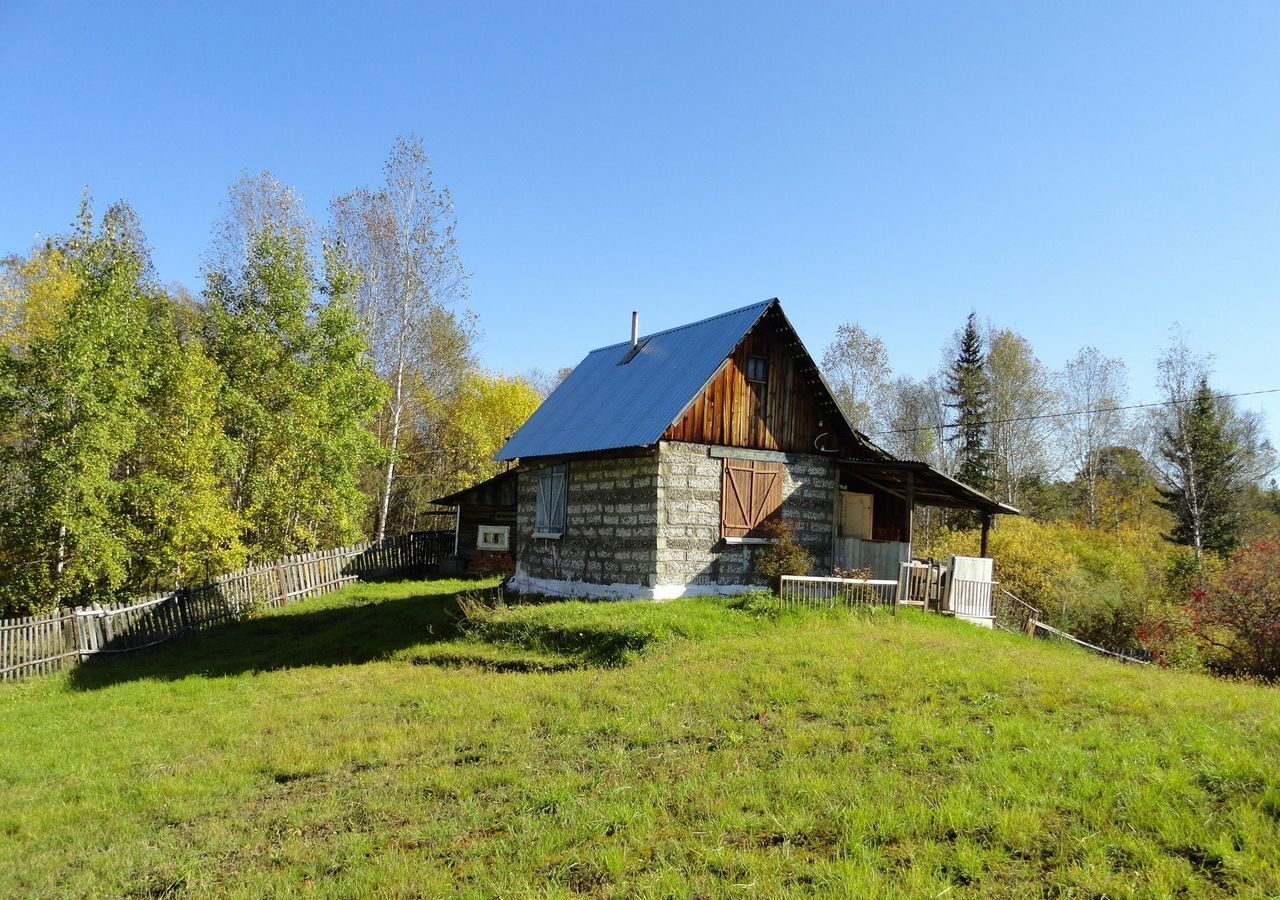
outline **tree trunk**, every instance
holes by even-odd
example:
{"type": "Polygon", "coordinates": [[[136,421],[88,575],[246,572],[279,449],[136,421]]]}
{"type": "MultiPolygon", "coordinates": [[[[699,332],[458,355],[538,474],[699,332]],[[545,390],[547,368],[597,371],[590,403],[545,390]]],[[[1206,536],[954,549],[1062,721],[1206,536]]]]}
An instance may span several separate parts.
{"type": "Polygon", "coordinates": [[[1202,513],[1195,470],[1195,460],[1188,427],[1185,421],[1180,421],[1186,465],[1186,476],[1184,501],[1186,505],[1192,533],[1192,542],[1195,564],[1201,584],[1204,580],[1202,557],[1203,540],[1202,529],[1202,513]]]}
{"type": "Polygon", "coordinates": [[[376,539],[380,543],[385,537],[396,463],[396,455],[398,451],[398,440],[401,427],[403,404],[403,387],[405,363],[405,352],[402,344],[398,359],[392,415],[389,455],[386,470],[378,520],[376,539]]]}
{"type": "Polygon", "coordinates": [[[1087,515],[1089,527],[1097,527],[1100,519],[1097,494],[1097,460],[1095,451],[1090,450],[1087,460],[1085,475],[1088,514],[1087,515]]]}
{"type": "Polygon", "coordinates": [[[60,523],[58,527],[58,535],[54,568],[54,583],[55,603],[59,608],[62,604],[63,584],[63,574],[66,562],[66,533],[67,529],[65,523],[60,523]]]}

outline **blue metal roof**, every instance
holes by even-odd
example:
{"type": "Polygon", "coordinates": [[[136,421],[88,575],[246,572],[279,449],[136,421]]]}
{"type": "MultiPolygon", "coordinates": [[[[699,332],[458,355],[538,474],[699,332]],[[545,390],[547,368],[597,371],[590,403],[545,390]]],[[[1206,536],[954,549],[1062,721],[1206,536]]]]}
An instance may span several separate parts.
{"type": "Polygon", "coordinates": [[[716,373],[745,335],[777,300],[773,299],[641,338],[642,348],[629,362],[622,364],[632,350],[629,340],[592,351],[495,456],[499,461],[654,445],[716,373]]]}

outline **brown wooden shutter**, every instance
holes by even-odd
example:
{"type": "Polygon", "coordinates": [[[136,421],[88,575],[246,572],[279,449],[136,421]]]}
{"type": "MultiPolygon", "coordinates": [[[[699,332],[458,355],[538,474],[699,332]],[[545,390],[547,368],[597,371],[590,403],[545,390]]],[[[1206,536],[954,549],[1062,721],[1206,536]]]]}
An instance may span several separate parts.
{"type": "Polygon", "coordinates": [[[728,538],[763,537],[763,525],[780,510],[782,499],[782,464],[751,460],[725,459],[722,496],[722,536],[728,538]]]}
{"type": "Polygon", "coordinates": [[[763,526],[780,512],[782,501],[782,487],[783,473],[781,464],[757,462],[753,480],[754,492],[758,502],[754,528],[752,536],[763,537],[763,526]]]}
{"type": "Polygon", "coordinates": [[[752,471],[749,464],[727,458],[724,462],[724,472],[722,498],[722,537],[746,537],[750,530],[752,471]]]}

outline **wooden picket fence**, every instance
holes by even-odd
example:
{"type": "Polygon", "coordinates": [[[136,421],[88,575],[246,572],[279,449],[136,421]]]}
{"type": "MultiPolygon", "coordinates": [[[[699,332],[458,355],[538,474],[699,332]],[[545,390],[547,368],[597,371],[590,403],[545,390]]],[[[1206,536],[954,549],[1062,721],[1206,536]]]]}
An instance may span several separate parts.
{"type": "Polygon", "coordinates": [[[179,636],[199,633],[221,624],[243,618],[254,610],[282,607],[332,591],[356,581],[433,571],[452,548],[453,532],[434,531],[414,533],[350,547],[298,555],[219,577],[206,584],[159,594],[133,602],[62,609],[43,615],[0,621],[0,680],[14,680],[61,671],[96,655],[126,653],[161,644],[179,636]]]}
{"type": "Polygon", "coordinates": [[[76,611],[64,609],[45,615],[24,617],[0,621],[0,680],[9,680],[58,671],[78,661],[79,653],[75,629],[76,611]]]}

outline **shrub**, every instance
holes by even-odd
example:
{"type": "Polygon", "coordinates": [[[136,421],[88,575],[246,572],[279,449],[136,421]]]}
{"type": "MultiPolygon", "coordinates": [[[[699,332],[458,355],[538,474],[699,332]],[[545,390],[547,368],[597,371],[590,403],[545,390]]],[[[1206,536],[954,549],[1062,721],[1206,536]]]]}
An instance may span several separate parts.
{"type": "Polygon", "coordinates": [[[813,557],[796,539],[794,526],[786,519],[776,519],[765,525],[765,533],[772,543],[764,545],[756,554],[754,561],[756,571],[776,589],[780,589],[781,577],[785,575],[806,575],[812,570],[814,563],[813,557]]]}
{"type": "MultiPolygon", "coordinates": [[[[1124,529],[1104,531],[1066,522],[1043,523],[1027,519],[1006,518],[991,533],[990,551],[995,563],[995,575],[1003,588],[1042,610],[1045,620],[1083,639],[1119,651],[1157,648],[1146,641],[1157,641],[1169,660],[1186,658],[1187,645],[1175,626],[1177,617],[1166,614],[1184,607],[1185,591],[1171,592],[1165,585],[1181,551],[1151,532],[1124,529]]],[[[978,532],[958,531],[943,535],[929,551],[940,560],[952,555],[977,555],[979,544],[978,532]]]]}
{"type": "Polygon", "coordinates": [[[869,580],[875,578],[874,570],[870,568],[844,569],[839,567],[835,567],[832,572],[832,577],[848,579],[869,580]]]}
{"type": "Polygon", "coordinates": [[[1224,570],[1211,576],[1204,587],[1194,592],[1188,609],[1192,631],[1208,653],[1215,667],[1268,679],[1280,678],[1280,545],[1267,541],[1260,541],[1235,552],[1224,570]]]}
{"type": "Polygon", "coordinates": [[[1164,604],[1153,607],[1138,625],[1137,636],[1139,643],[1161,667],[1200,668],[1204,667],[1204,659],[1198,642],[1192,630],[1188,607],[1184,604],[1164,604]]]}
{"type": "Polygon", "coordinates": [[[1140,637],[1140,628],[1146,620],[1147,606],[1145,595],[1122,579],[1101,577],[1073,568],[1061,577],[1055,591],[1058,603],[1053,610],[1058,626],[1082,639],[1119,652],[1146,649],[1140,637]]]}
{"type": "MultiPolygon", "coordinates": [[[[1060,606],[1059,587],[1066,573],[1075,567],[1076,559],[1063,548],[1063,531],[1070,526],[1044,524],[1025,519],[1005,519],[991,534],[990,552],[994,562],[995,576],[1004,588],[1025,601],[1050,613],[1055,606],[1060,606]]],[[[978,556],[980,539],[978,531],[953,531],[946,534],[927,552],[944,562],[951,555],[978,556]]]]}

